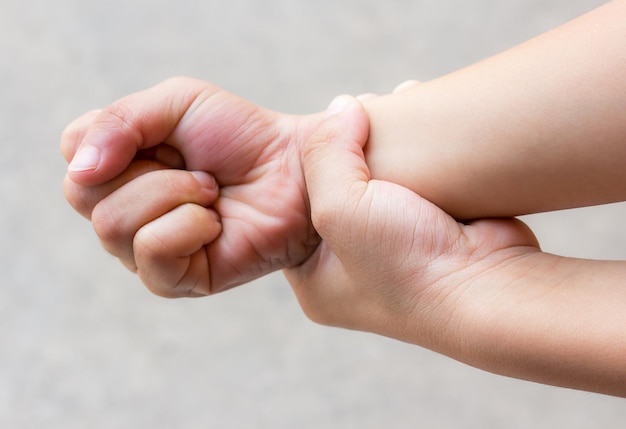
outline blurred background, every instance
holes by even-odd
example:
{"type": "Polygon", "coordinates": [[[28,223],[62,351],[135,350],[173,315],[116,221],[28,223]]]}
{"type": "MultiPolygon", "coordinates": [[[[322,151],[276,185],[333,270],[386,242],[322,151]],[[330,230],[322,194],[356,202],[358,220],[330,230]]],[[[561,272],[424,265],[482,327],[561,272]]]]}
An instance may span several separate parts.
{"type": "MultiPolygon", "coordinates": [[[[101,1],[69,0],[0,1],[0,428],[381,428],[619,428],[626,419],[626,403],[620,399],[538,385],[491,375],[419,348],[372,335],[316,326],[303,316],[285,280],[278,274],[208,299],[170,301],[153,296],[100,247],[88,223],[66,206],[60,186],[66,167],[58,148],[60,132],[74,117],[177,74],[205,79],[265,107],[292,113],[319,112],[338,93],[388,92],[405,78],[431,79],[499,52],[602,4],[601,0],[411,0],[319,0],[315,2],[254,0],[101,1]]],[[[597,258],[626,258],[626,206],[621,204],[527,217],[546,250],[567,255],[597,258]]]]}

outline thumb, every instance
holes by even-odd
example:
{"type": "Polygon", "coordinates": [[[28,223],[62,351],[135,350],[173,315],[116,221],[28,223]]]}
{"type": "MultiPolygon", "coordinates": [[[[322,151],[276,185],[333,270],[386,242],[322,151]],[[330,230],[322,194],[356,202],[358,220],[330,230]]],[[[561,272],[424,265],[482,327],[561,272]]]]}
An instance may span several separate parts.
{"type": "Polygon", "coordinates": [[[365,193],[370,176],[369,170],[365,162],[363,148],[367,141],[369,133],[369,118],[359,101],[349,96],[339,96],[327,108],[327,117],[306,144],[303,159],[303,168],[311,209],[311,218],[314,227],[323,239],[333,246],[333,237],[338,236],[337,228],[341,228],[343,215],[349,216],[356,210],[361,197],[365,193]]]}
{"type": "Polygon", "coordinates": [[[201,82],[190,79],[178,78],[165,81],[149,89],[124,97],[101,111],[91,119],[89,125],[82,124],[79,130],[74,127],[62,137],[62,146],[71,146],[66,156],[71,159],[68,169],[69,177],[75,182],[82,185],[92,185],[104,183],[120,174],[132,161],[138,150],[149,148],[164,142],[175,129],[183,116],[190,106],[206,88],[201,82]],[[79,139],[75,136],[80,136],[80,143],[67,143],[79,139]]]}

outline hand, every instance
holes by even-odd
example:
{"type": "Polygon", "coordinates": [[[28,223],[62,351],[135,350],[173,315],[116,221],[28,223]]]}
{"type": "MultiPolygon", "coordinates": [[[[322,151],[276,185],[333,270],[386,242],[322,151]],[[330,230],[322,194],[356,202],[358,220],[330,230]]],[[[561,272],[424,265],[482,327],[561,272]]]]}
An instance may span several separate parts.
{"type": "Polygon", "coordinates": [[[515,220],[484,220],[466,224],[459,223],[435,206],[406,188],[387,182],[371,179],[362,149],[368,137],[368,118],[358,101],[348,97],[339,97],[329,108],[329,115],[304,148],[303,165],[310,200],[312,223],[322,239],[315,252],[302,265],[285,270],[286,277],[292,285],[303,309],[310,318],[320,323],[374,332],[452,354],[455,340],[462,338],[460,324],[450,322],[461,317],[469,295],[480,302],[481,291],[476,280],[501,264],[537,251],[538,245],[534,236],[524,224],[515,220]]]}
{"type": "Polygon", "coordinates": [[[302,173],[300,147],[322,118],[319,114],[302,117],[282,115],[259,108],[204,82],[180,78],[169,80],[151,89],[126,97],[101,111],[90,112],[69,125],[62,137],[62,151],[70,166],[65,182],[67,200],[82,214],[92,220],[105,248],[120,258],[127,267],[136,271],[152,291],[162,296],[191,296],[214,293],[251,280],[269,272],[300,263],[310,255],[319,240],[309,223],[307,196],[302,173]],[[210,180],[212,175],[221,188],[217,197],[217,184],[210,180]],[[196,172],[176,171],[172,167],[196,172]]]}

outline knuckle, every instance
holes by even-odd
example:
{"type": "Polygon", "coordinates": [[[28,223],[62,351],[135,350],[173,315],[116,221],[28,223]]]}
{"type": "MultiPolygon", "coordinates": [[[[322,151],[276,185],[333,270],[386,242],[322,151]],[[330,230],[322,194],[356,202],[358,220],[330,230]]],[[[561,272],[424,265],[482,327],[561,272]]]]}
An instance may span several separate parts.
{"type": "Polygon", "coordinates": [[[111,210],[106,203],[99,203],[93,210],[91,218],[93,228],[96,234],[101,241],[106,250],[115,255],[115,249],[118,244],[124,242],[126,238],[126,232],[123,226],[117,216],[115,210],[111,210]]]}
{"type": "Polygon", "coordinates": [[[336,140],[340,136],[341,132],[340,130],[328,123],[328,119],[327,122],[323,123],[318,128],[311,136],[305,146],[303,152],[305,160],[313,162],[322,162],[320,153],[320,149],[325,145],[336,140]]]}
{"type": "Polygon", "coordinates": [[[138,133],[141,134],[138,128],[135,124],[133,118],[132,110],[124,99],[122,99],[107,107],[101,111],[94,120],[95,125],[101,128],[112,130],[118,130],[124,132],[138,133]]]}
{"type": "Polygon", "coordinates": [[[66,176],[63,182],[63,191],[66,199],[73,209],[84,217],[90,220],[93,208],[92,199],[90,195],[89,189],[79,185],[74,182],[67,176],[66,176]]]}
{"type": "Polygon", "coordinates": [[[206,92],[210,94],[214,93],[218,88],[212,85],[207,82],[186,76],[175,76],[167,79],[158,84],[155,88],[176,96],[172,101],[176,103],[182,102],[189,105],[194,100],[202,94],[206,92]]]}
{"type": "Polygon", "coordinates": [[[160,174],[163,180],[164,191],[172,193],[170,195],[177,195],[186,196],[194,193],[198,191],[200,187],[200,185],[193,175],[186,171],[168,170],[159,170],[156,174],[160,174]]]}
{"type": "Polygon", "coordinates": [[[154,295],[163,298],[171,299],[183,297],[185,296],[185,292],[165,283],[162,279],[158,278],[152,273],[147,272],[139,266],[137,273],[142,282],[148,291],[154,295]]]}
{"type": "Polygon", "coordinates": [[[133,249],[137,262],[141,261],[149,266],[167,256],[167,244],[158,234],[152,226],[148,224],[139,229],[136,233],[133,240],[133,249]]]}

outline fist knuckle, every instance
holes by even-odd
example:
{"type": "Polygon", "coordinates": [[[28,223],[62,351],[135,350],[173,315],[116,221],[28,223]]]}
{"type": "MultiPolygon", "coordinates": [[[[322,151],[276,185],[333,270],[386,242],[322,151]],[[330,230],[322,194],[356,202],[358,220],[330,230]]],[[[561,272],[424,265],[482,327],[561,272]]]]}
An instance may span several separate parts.
{"type": "Polygon", "coordinates": [[[94,231],[101,241],[106,249],[112,253],[113,253],[114,245],[125,240],[125,231],[114,211],[109,209],[108,205],[104,204],[97,204],[92,213],[91,219],[94,231]]]}
{"type": "MultiPolygon", "coordinates": [[[[177,298],[185,296],[185,294],[174,287],[167,285],[162,284],[162,281],[156,280],[151,278],[147,278],[143,277],[142,280],[147,290],[154,295],[162,298],[171,299],[177,298]]],[[[141,270],[139,273],[141,278],[141,270]]]]}
{"type": "Polygon", "coordinates": [[[133,111],[124,100],[120,100],[102,110],[93,122],[98,126],[105,129],[119,130],[125,132],[133,132],[140,133],[139,129],[134,122],[133,117],[133,111]]]}
{"type": "Polygon", "coordinates": [[[149,226],[145,226],[138,231],[135,236],[133,242],[133,246],[134,252],[138,261],[151,262],[159,259],[159,256],[162,252],[161,240],[157,238],[154,232],[149,226]]]}
{"type": "Polygon", "coordinates": [[[65,197],[69,204],[79,213],[86,218],[90,218],[93,208],[92,200],[89,195],[89,191],[83,187],[77,184],[67,177],[63,181],[63,189],[65,197]]]}
{"type": "MultiPolygon", "coordinates": [[[[174,195],[188,195],[197,193],[200,189],[200,185],[193,175],[187,172],[182,172],[182,174],[178,174],[175,179],[169,175],[167,170],[162,170],[161,173],[166,176],[166,189],[169,191],[174,193],[174,195]]],[[[175,171],[175,173],[180,173],[179,171],[175,171]]]]}

